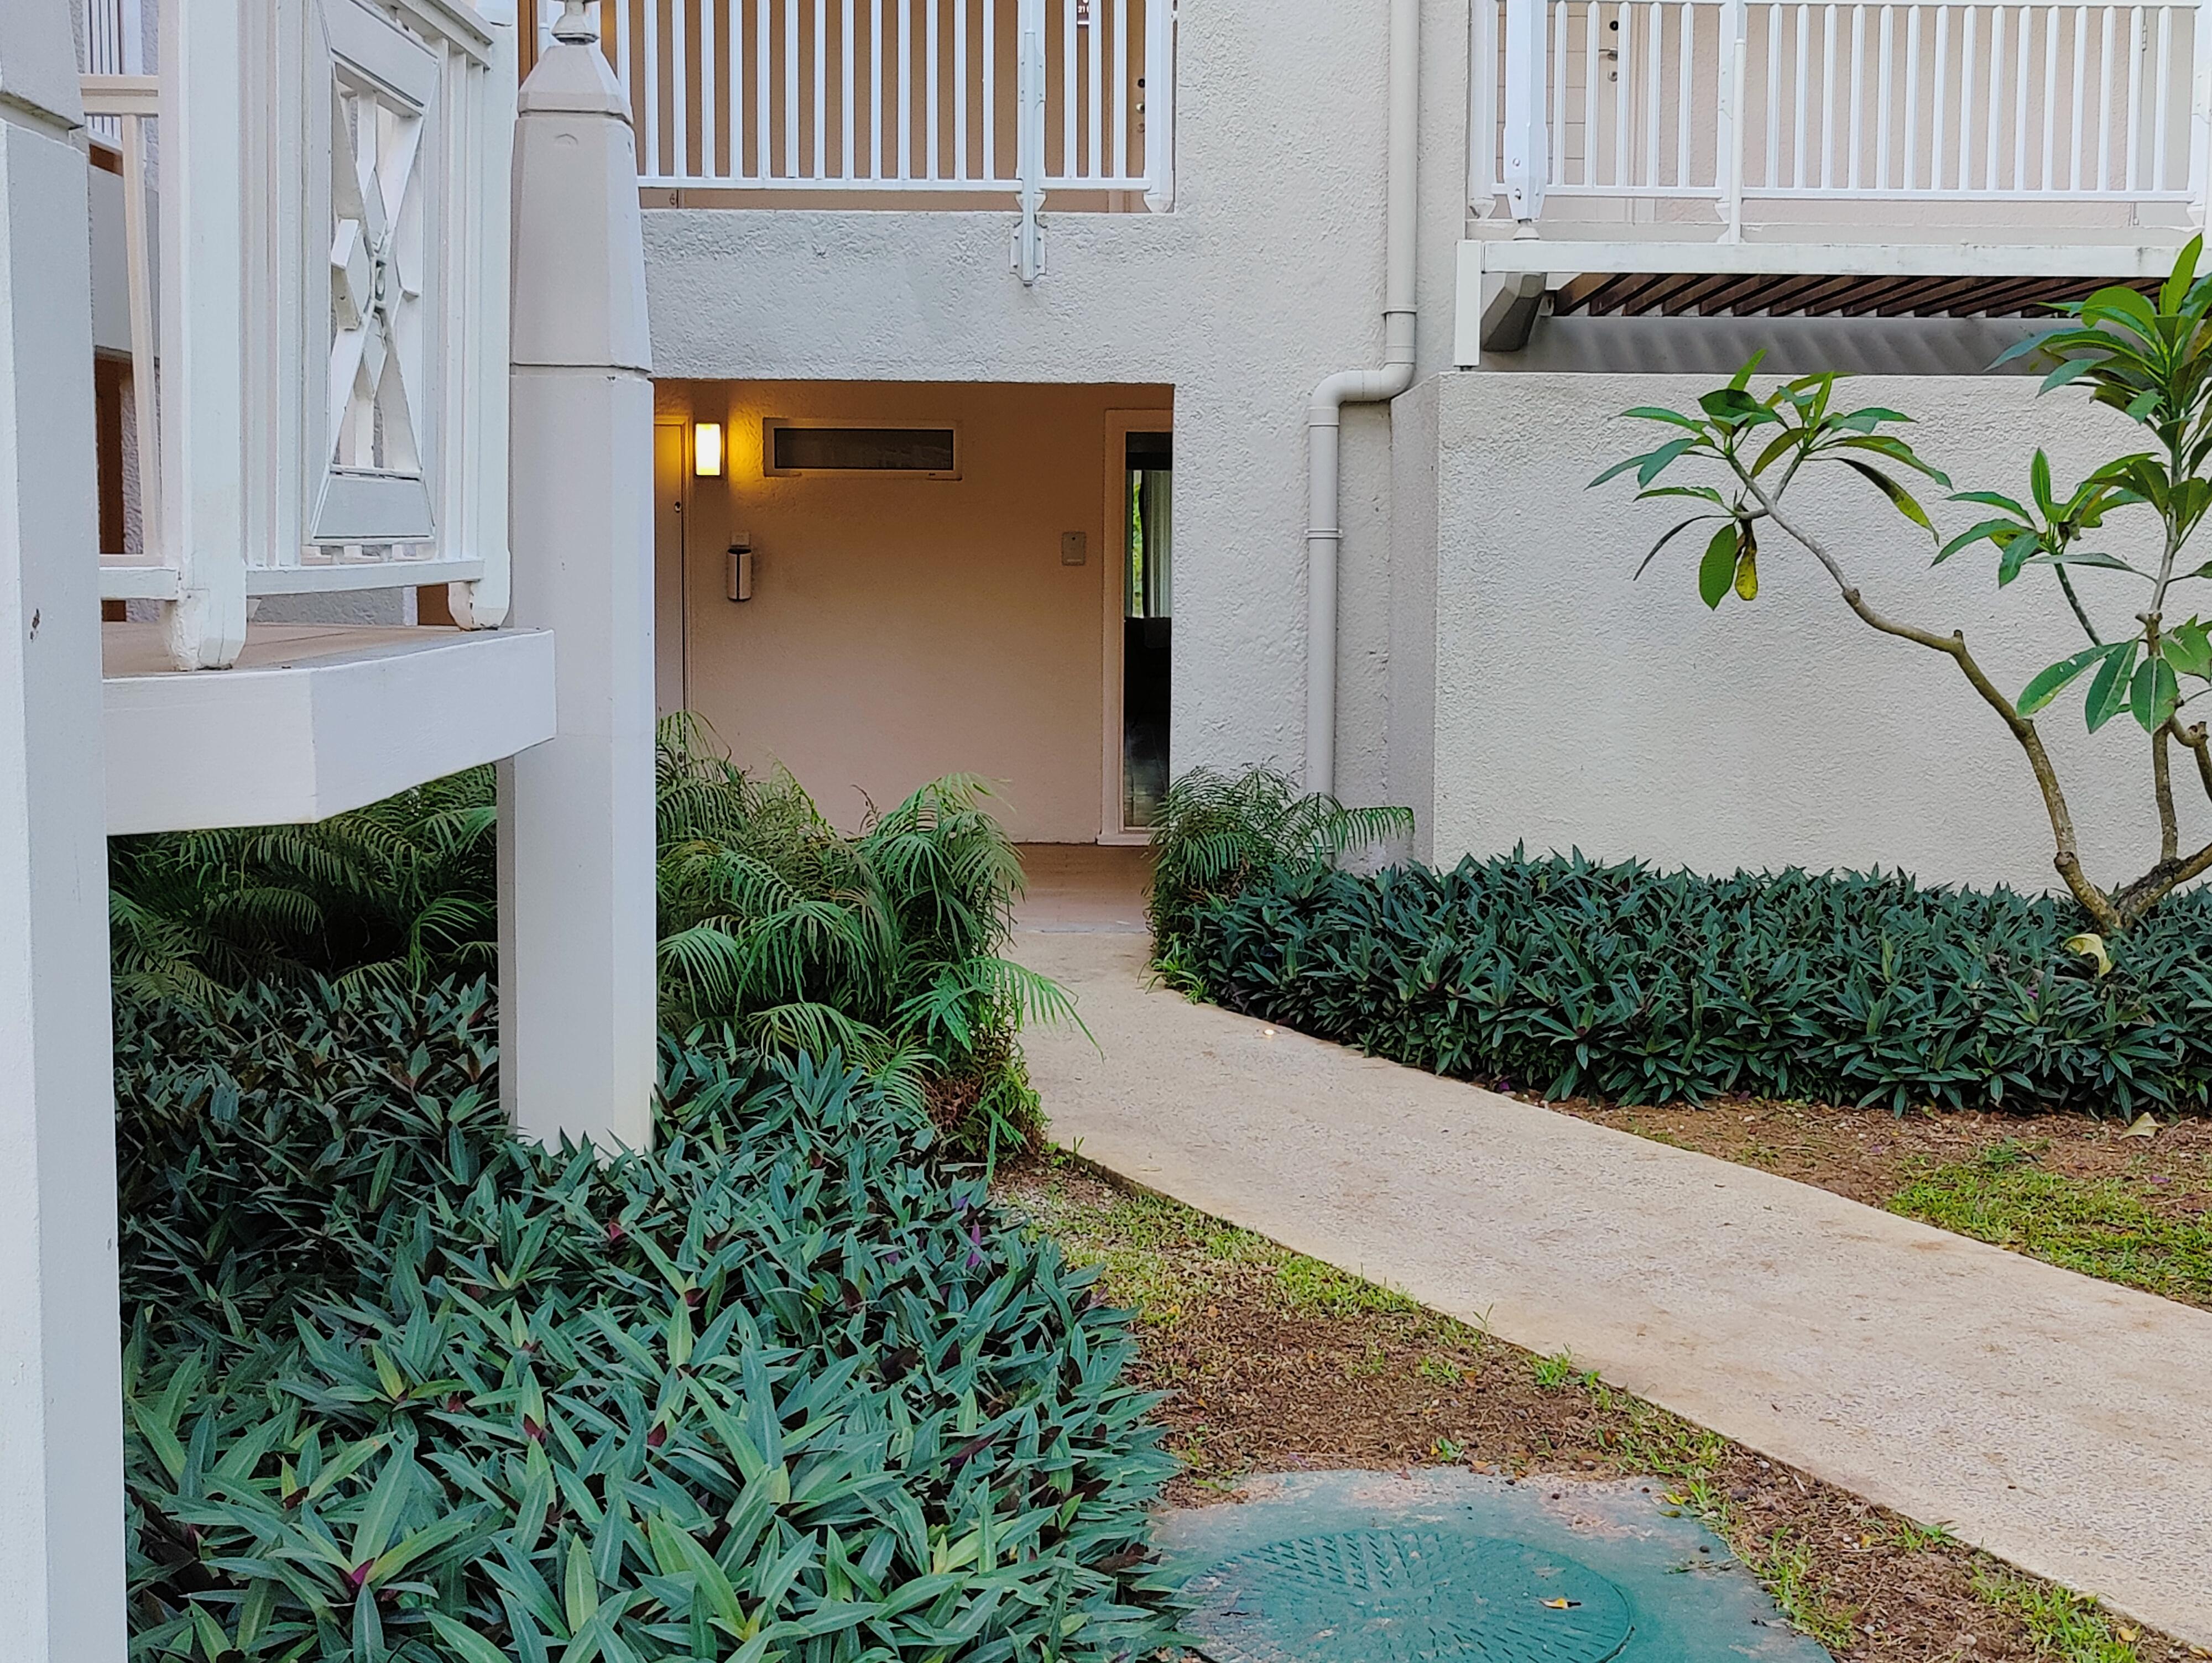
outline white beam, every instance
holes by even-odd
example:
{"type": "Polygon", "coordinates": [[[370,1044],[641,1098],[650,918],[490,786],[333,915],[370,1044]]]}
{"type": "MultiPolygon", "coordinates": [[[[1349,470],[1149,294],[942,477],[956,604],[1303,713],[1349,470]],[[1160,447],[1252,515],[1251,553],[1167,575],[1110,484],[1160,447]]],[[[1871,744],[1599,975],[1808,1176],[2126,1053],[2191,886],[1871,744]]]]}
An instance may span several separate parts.
{"type": "Polygon", "coordinates": [[[88,163],[70,137],[81,120],[70,8],[63,0],[8,0],[0,8],[0,1649],[23,1663],[120,1663],[126,1654],[116,1198],[101,773],[88,163]]]}
{"type": "Polygon", "coordinates": [[[224,673],[172,671],[154,626],[106,625],[106,828],[112,834],[308,822],[362,805],[424,781],[507,756],[551,737],[554,728],[554,640],[544,631],[254,626],[236,666],[224,673]]]}
{"type": "Polygon", "coordinates": [[[2040,276],[2122,279],[2164,276],[2170,270],[2179,245],[2121,244],[2040,245],[1961,243],[1881,244],[1850,242],[1717,242],[1650,240],[1603,240],[1540,237],[1462,242],[1462,258],[1477,258],[1489,273],[1544,272],[1555,276],[1603,273],[1975,276],[2040,276]]]}
{"type": "Polygon", "coordinates": [[[512,623],[552,629],[559,640],[556,737],[501,768],[499,869],[502,1092],[519,1132],[541,1139],[586,1136],[603,1149],[648,1143],[656,1035],[652,508],[653,401],[636,164],[625,96],[574,5],[519,96],[515,149],[512,400],[512,623]]]}

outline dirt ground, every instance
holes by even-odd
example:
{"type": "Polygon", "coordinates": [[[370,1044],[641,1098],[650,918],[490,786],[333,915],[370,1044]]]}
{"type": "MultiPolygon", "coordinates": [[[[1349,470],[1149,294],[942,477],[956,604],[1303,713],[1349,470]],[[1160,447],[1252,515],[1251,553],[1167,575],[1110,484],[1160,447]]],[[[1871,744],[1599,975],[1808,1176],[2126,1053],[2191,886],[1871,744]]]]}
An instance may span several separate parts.
{"type": "Polygon", "coordinates": [[[1752,1099],[1718,1099],[1705,1106],[1623,1108],[1574,1099],[1545,1105],[1582,1119],[1767,1170],[1877,1206],[1884,1205],[1929,1164],[1957,1163],[2008,1142],[2033,1150],[2039,1167],[2077,1180],[2118,1180],[2152,1210],[2179,1219],[2212,1214],[2212,1120],[2190,1120],[2161,1126],[2152,1138],[2127,1137],[2125,1122],[2066,1115],[2011,1115],[1972,1112],[1924,1111],[1898,1116],[1884,1108],[1858,1108],[1752,1099]]]}
{"type": "MultiPolygon", "coordinates": [[[[1224,1498],[1242,1474],[1268,1470],[1455,1463],[1535,1484],[1591,1476],[1643,1478],[1665,1503],[1707,1519],[1803,1629],[1850,1663],[1996,1663],[2061,1658],[2071,1663],[2170,1663],[2210,1655],[2111,1617],[2089,1602],[2021,1575],[1954,1541],[1613,1390],[1565,1357],[1540,1359],[1379,1289],[1169,1202],[1126,1192],[1087,1167],[1039,1156],[1001,1172],[1000,1194],[1060,1238],[1077,1259],[1102,1264],[1108,1296],[1140,1309],[1139,1381],[1165,1393],[1157,1414],[1187,1469],[1170,1498],[1181,1505],[1224,1498]]],[[[1681,1123],[1650,1110],[1635,1128],[1737,1158],[1752,1146],[1776,1150],[1788,1175],[1861,1184],[1870,1199],[1909,1150],[1955,1160],[1978,1131],[1960,1120],[1927,1127],[1863,1116],[1836,1132],[1747,1105],[1681,1123]]],[[[2077,1137],[2082,1162],[2136,1160],[2077,1137]]]]}

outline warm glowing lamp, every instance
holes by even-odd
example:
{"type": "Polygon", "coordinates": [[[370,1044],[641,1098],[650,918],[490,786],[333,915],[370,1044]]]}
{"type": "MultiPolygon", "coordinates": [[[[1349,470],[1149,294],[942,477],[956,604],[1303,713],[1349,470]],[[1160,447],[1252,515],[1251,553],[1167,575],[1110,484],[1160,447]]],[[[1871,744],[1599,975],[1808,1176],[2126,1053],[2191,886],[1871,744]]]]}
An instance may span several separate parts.
{"type": "Polygon", "coordinates": [[[723,470],[723,430],[720,423],[702,422],[695,424],[695,474],[700,477],[720,477],[723,470]]]}

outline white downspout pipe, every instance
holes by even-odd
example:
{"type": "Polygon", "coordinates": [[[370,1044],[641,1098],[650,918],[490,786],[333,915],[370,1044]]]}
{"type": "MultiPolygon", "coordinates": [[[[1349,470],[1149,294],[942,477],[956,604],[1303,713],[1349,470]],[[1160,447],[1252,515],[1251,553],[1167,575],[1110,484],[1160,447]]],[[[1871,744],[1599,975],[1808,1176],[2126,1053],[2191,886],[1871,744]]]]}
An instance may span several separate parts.
{"type": "Polygon", "coordinates": [[[1322,380],[1314,390],[1309,412],[1309,481],[1306,789],[1310,792],[1334,792],[1338,576],[1341,531],[1339,516],[1340,410],[1346,402],[1386,402],[1408,389],[1413,379],[1417,308],[1416,266],[1419,0],[1391,0],[1383,366],[1337,373],[1322,380]]]}

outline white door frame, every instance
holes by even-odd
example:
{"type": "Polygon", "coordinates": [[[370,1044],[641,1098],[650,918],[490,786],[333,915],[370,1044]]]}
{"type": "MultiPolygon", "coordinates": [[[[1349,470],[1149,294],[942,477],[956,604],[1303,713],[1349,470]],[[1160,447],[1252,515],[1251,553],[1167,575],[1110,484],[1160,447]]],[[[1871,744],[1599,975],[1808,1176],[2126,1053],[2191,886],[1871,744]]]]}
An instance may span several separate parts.
{"type": "Polygon", "coordinates": [[[1101,845],[1142,847],[1152,841],[1149,831],[1126,827],[1123,819],[1123,622],[1127,576],[1127,509],[1126,503],[1127,438],[1132,434],[1174,432],[1172,409],[1109,409],[1105,412],[1103,428],[1104,471],[1102,525],[1102,659],[1103,695],[1101,845]]]}

